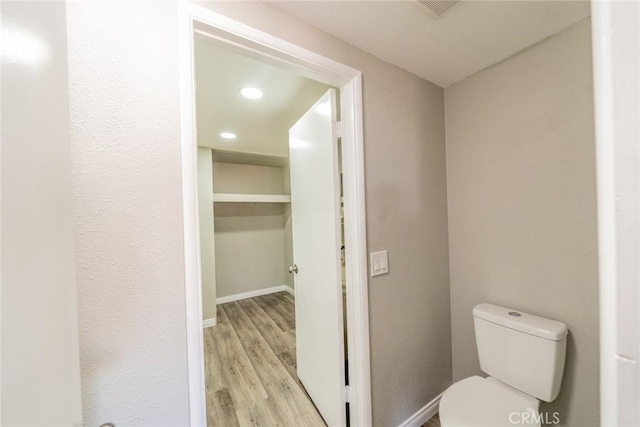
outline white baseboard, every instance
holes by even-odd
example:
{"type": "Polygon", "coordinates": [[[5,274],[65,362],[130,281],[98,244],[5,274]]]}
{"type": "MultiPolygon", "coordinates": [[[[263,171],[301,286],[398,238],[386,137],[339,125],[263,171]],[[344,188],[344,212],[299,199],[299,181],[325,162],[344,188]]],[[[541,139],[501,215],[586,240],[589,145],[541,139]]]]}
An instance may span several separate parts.
{"type": "Polygon", "coordinates": [[[295,292],[294,289],[286,285],[284,285],[285,291],[294,296],[295,296],[295,292]]]}
{"type": "Polygon", "coordinates": [[[207,319],[206,318],[203,322],[203,328],[206,328],[214,326],[217,324],[217,318],[215,317],[207,319]]]}
{"type": "Polygon", "coordinates": [[[402,423],[399,427],[420,427],[427,421],[439,412],[439,403],[442,396],[442,393],[439,395],[420,409],[410,417],[402,423]]]}
{"type": "Polygon", "coordinates": [[[256,290],[228,296],[215,299],[217,305],[253,297],[279,292],[285,291],[292,294],[294,293],[293,289],[286,285],[277,286],[263,289],[256,290]]]}

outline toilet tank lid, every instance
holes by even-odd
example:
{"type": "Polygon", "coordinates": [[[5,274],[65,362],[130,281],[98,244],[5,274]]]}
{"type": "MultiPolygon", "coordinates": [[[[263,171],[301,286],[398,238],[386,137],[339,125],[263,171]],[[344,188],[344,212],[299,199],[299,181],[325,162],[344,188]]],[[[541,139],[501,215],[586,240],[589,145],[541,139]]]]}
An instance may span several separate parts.
{"type": "Polygon", "coordinates": [[[560,341],[566,338],[568,332],[568,328],[564,323],[557,321],[511,309],[487,303],[483,303],[474,307],[473,312],[473,316],[501,326],[546,339],[554,341],[560,341]]]}

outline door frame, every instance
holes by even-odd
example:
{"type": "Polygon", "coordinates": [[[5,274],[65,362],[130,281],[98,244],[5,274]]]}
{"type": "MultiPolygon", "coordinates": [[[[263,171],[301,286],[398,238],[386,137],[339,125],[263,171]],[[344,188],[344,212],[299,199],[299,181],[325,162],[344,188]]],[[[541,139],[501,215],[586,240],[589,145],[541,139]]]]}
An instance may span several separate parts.
{"type": "Polygon", "coordinates": [[[640,293],[638,282],[638,234],[640,230],[638,215],[638,142],[640,131],[637,123],[640,107],[638,100],[638,75],[640,60],[638,48],[638,13],[640,8],[636,2],[612,1],[591,1],[591,9],[596,147],[600,302],[600,426],[637,425],[640,420],[640,412],[637,405],[640,387],[639,341],[640,293]]]}
{"type": "Polygon", "coordinates": [[[264,61],[274,63],[313,79],[340,89],[340,100],[342,139],[342,158],[345,226],[345,250],[347,290],[347,342],[350,359],[355,362],[349,364],[349,384],[347,400],[350,405],[350,425],[367,427],[371,425],[371,398],[366,225],[362,87],[362,73],[357,70],[190,2],[179,2],[179,51],[182,174],[187,351],[190,426],[206,426],[206,408],[204,375],[203,330],[198,226],[197,173],[196,167],[197,153],[195,99],[194,30],[206,35],[230,48],[254,55],[264,61]]]}

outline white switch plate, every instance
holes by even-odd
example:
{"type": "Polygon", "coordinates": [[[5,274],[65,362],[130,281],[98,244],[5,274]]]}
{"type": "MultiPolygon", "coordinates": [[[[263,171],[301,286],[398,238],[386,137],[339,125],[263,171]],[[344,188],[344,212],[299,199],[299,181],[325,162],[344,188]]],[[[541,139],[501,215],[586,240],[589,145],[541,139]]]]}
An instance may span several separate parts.
{"type": "Polygon", "coordinates": [[[370,254],[371,276],[376,276],[388,273],[388,254],[386,250],[384,251],[374,252],[370,254]]]}

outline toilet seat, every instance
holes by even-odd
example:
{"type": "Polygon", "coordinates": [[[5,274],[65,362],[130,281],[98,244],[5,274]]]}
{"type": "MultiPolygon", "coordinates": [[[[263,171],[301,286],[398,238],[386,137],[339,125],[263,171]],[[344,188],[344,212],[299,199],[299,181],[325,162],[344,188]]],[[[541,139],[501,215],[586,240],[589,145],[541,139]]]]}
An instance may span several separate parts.
{"type": "Polygon", "coordinates": [[[492,378],[484,378],[477,376],[473,376],[455,383],[444,392],[440,401],[439,410],[440,422],[443,427],[479,427],[522,426],[537,427],[541,425],[538,411],[539,401],[534,398],[509,387],[492,378]]]}

